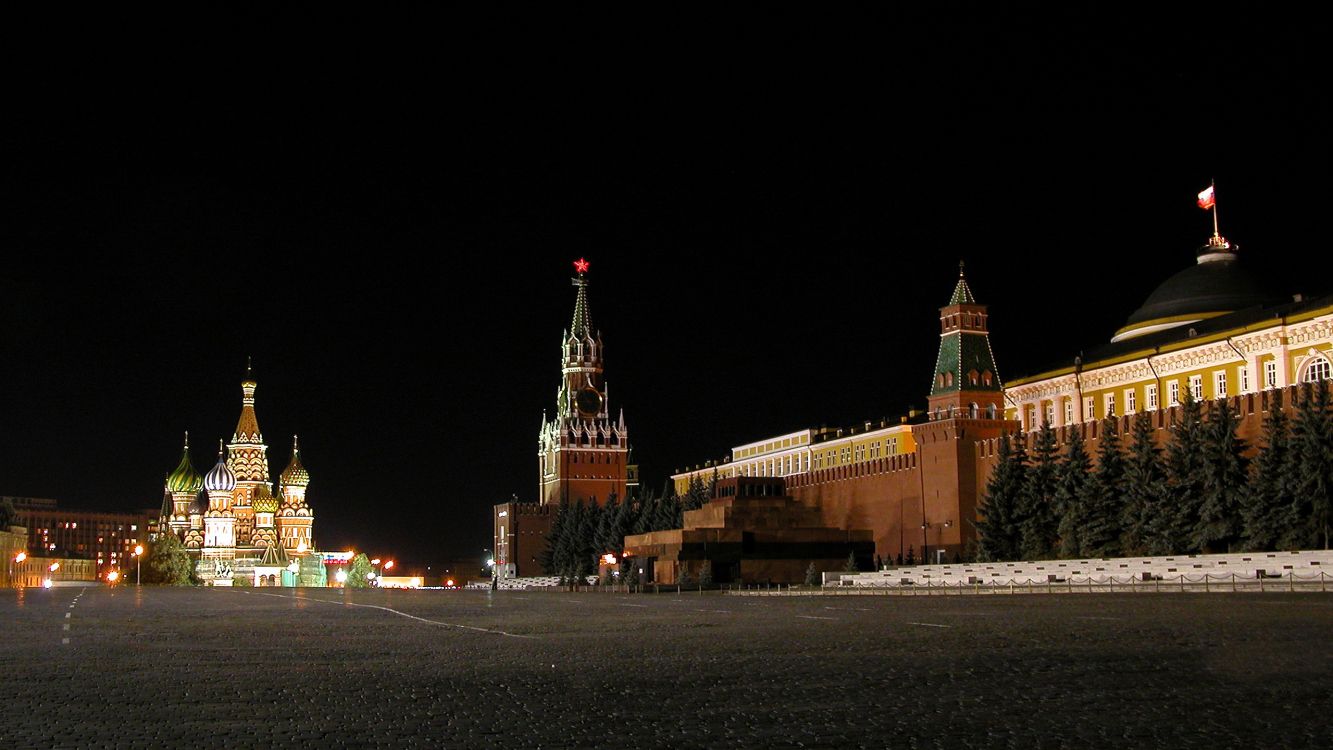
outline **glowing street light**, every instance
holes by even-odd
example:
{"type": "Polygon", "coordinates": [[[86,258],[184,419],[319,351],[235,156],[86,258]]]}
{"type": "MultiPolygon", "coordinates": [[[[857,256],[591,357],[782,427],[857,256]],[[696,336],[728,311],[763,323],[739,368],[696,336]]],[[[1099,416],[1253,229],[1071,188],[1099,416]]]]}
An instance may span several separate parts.
{"type": "Polygon", "coordinates": [[[379,558],[375,558],[370,561],[372,565],[380,565],[381,561],[381,559],[379,558]]]}
{"type": "Polygon", "coordinates": [[[14,556],[10,561],[8,568],[9,568],[8,577],[9,585],[13,587],[14,564],[24,562],[27,558],[26,552],[22,551],[14,556]]]}
{"type": "Polygon", "coordinates": [[[393,560],[388,560],[383,566],[385,570],[390,570],[394,567],[395,563],[393,560]]]}
{"type": "Polygon", "coordinates": [[[142,545],[135,545],[133,552],[136,562],[136,586],[140,585],[141,560],[143,552],[143,548],[142,545]]]}
{"type": "Polygon", "coordinates": [[[344,570],[338,570],[335,575],[335,580],[341,584],[345,584],[347,577],[347,572],[344,570]]]}
{"type": "Polygon", "coordinates": [[[120,576],[119,572],[113,569],[107,573],[106,578],[108,583],[112,584],[116,583],[120,576]]]}
{"type": "Polygon", "coordinates": [[[53,583],[52,578],[48,577],[43,580],[43,587],[48,589],[53,587],[53,583]]]}
{"type": "Polygon", "coordinates": [[[49,571],[54,573],[60,569],[61,565],[59,562],[53,562],[49,567],[49,571]]]}

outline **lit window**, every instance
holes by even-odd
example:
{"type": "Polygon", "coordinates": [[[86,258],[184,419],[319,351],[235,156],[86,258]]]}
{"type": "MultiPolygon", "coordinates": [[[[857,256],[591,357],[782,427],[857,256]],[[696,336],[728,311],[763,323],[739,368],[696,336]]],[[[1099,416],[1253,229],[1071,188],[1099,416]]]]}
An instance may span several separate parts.
{"type": "Polygon", "coordinates": [[[1073,422],[1073,404],[1072,399],[1067,398],[1064,402],[1064,422],[1068,424],[1073,422]]]}
{"type": "Polygon", "coordinates": [[[1084,421],[1090,421],[1095,418],[1094,411],[1094,402],[1093,398],[1089,396],[1084,398],[1084,421]]]}
{"type": "Polygon", "coordinates": [[[1151,384],[1146,386],[1145,390],[1147,407],[1148,410],[1152,411],[1158,409],[1158,388],[1156,384],[1151,384]]]}
{"type": "Polygon", "coordinates": [[[1046,424],[1053,424],[1055,415],[1054,408],[1054,404],[1048,402],[1045,406],[1044,415],[1046,424]]]}
{"type": "Polygon", "coordinates": [[[1330,379],[1331,370],[1329,361],[1323,357],[1315,357],[1306,369],[1302,382],[1318,382],[1324,380],[1330,379]]]}

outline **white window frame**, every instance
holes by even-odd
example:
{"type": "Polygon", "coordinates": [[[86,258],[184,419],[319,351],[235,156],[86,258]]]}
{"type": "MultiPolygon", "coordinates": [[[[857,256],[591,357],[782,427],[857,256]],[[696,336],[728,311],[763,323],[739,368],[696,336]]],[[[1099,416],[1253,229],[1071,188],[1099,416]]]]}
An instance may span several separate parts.
{"type": "Polygon", "coordinates": [[[1155,383],[1145,386],[1145,393],[1146,409],[1149,411],[1154,411],[1158,409],[1158,387],[1155,383]]]}
{"type": "Polygon", "coordinates": [[[1194,375],[1189,377],[1189,387],[1194,400],[1194,401],[1199,402],[1203,401],[1202,376],[1200,375],[1194,375]]]}
{"type": "Polygon", "coordinates": [[[1168,382],[1169,406],[1178,406],[1180,402],[1179,395],[1180,397],[1179,381],[1173,380],[1168,382]]]}
{"type": "Polygon", "coordinates": [[[1064,420],[1065,424],[1073,424],[1073,411],[1074,407],[1072,398],[1066,398],[1064,401],[1064,420]]]}
{"type": "Polygon", "coordinates": [[[1135,414],[1137,410],[1137,395],[1135,389],[1131,388],[1124,391],[1125,414],[1130,415],[1135,414]]]}
{"type": "Polygon", "coordinates": [[[1276,360],[1269,360],[1265,362],[1265,389],[1272,389],[1277,387],[1277,364],[1276,360]]]}
{"type": "Polygon", "coordinates": [[[1228,397],[1228,387],[1226,370],[1219,370],[1214,373],[1214,398],[1219,399],[1228,397]]]}
{"type": "Polygon", "coordinates": [[[1114,393],[1104,394],[1104,417],[1112,417],[1116,415],[1116,399],[1114,393]]]}
{"type": "Polygon", "coordinates": [[[1084,421],[1091,421],[1095,419],[1094,406],[1094,399],[1090,395],[1084,398],[1083,409],[1084,421]]]}

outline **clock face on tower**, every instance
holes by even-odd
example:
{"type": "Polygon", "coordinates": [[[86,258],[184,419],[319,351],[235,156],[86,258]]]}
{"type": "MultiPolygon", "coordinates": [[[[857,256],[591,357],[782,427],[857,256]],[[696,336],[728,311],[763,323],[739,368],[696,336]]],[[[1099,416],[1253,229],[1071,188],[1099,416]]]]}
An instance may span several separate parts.
{"type": "Polygon", "coordinates": [[[602,404],[602,399],[600,394],[596,389],[589,387],[585,387],[575,396],[575,404],[581,416],[588,417],[594,417],[600,412],[602,404]]]}

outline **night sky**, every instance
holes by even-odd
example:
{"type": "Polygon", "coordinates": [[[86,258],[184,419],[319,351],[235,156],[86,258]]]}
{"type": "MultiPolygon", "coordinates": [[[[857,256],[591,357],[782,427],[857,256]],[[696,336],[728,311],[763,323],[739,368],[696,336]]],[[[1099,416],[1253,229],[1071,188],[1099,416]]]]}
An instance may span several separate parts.
{"type": "Polygon", "coordinates": [[[52,497],[71,507],[122,509],[156,506],[188,428],[201,473],[236,425],[246,356],[254,357],[258,414],[276,476],[288,462],[291,434],[300,433],[318,544],[424,563],[477,554],[490,544],[490,505],[536,497],[536,432],[559,387],[559,339],[573,312],[572,260],[589,259],[591,320],[603,333],[612,410],[624,408],[644,483],[657,488],[675,468],[725,455],[731,446],[782,432],[900,415],[924,404],[938,341],[937,308],[948,300],[962,258],[974,293],[991,308],[992,344],[1002,378],[1013,379],[1106,341],[1158,282],[1190,263],[1212,227],[1194,196],[1215,177],[1223,232],[1281,292],[1329,292],[1330,283],[1305,269],[1325,259],[1328,227],[1322,184],[1330,170],[1325,30],[1299,19],[1217,17],[1183,23],[1100,17],[923,19],[883,13],[862,18],[662,21],[652,42],[622,18],[620,33],[554,33],[535,46],[541,23],[525,21],[521,38],[490,24],[466,52],[424,29],[374,55],[342,38],[268,64],[147,62],[150,78],[96,71],[10,93],[0,178],[0,394],[0,494],[52,497]]]}

